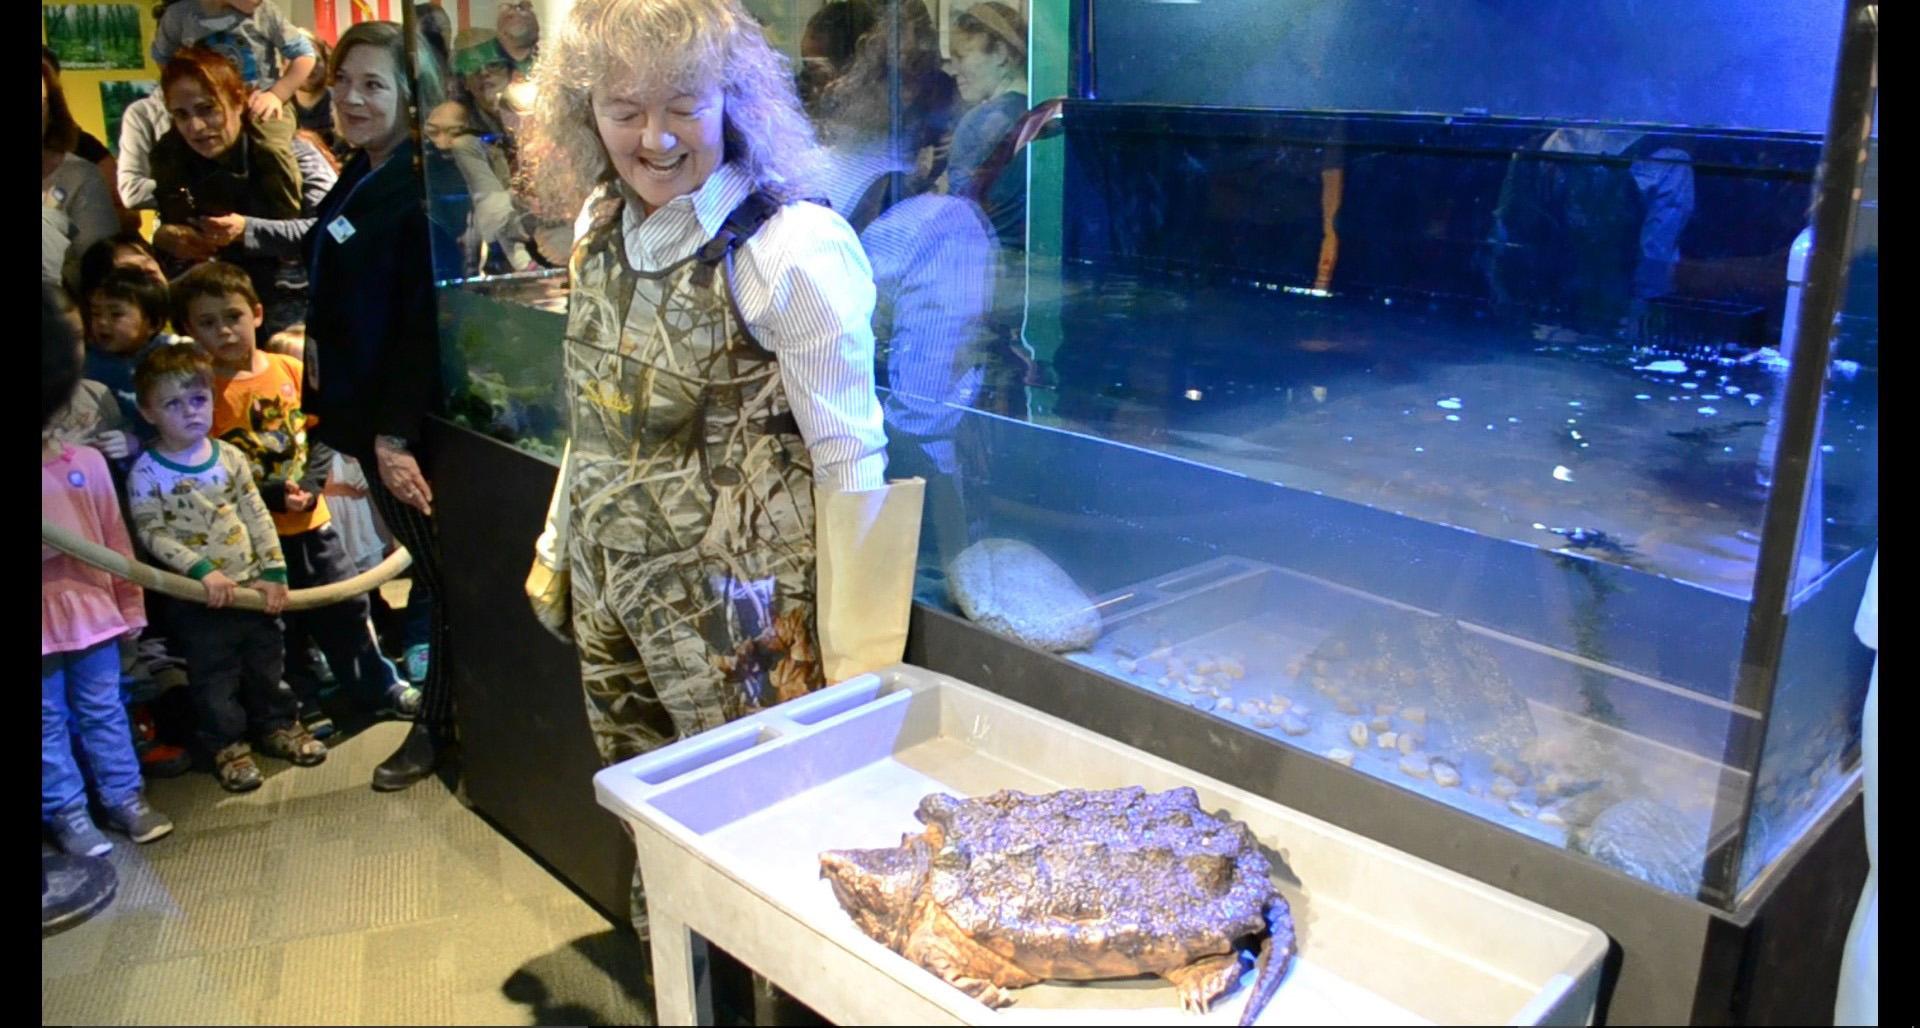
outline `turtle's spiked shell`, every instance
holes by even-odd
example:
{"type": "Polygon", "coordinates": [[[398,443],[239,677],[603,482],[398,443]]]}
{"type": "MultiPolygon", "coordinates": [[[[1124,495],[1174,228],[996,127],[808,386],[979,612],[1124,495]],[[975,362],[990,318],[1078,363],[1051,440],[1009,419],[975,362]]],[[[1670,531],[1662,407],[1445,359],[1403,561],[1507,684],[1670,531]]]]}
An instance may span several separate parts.
{"type": "Polygon", "coordinates": [[[1037,797],[1009,791],[970,801],[937,794],[923,799],[918,811],[934,854],[929,885],[934,902],[970,937],[1040,978],[1080,979],[1157,972],[1178,967],[1203,956],[1230,952],[1237,941],[1265,931],[1265,904],[1274,894],[1268,862],[1244,824],[1203,813],[1192,788],[1154,794],[1135,787],[1108,791],[1070,790],[1037,797]]]}
{"type": "Polygon", "coordinates": [[[933,793],[922,800],[916,814],[927,828],[893,848],[829,851],[821,855],[822,870],[841,904],[865,933],[991,1004],[1009,1001],[999,990],[1049,979],[1086,980],[1159,973],[1175,983],[1189,1009],[1202,1009],[1239,979],[1237,944],[1260,934],[1268,936],[1244,1023],[1249,1023],[1278,984],[1292,955],[1293,935],[1286,903],[1269,880],[1270,864],[1245,824],[1204,812],[1190,787],[1156,794],[1134,787],[1105,791],[1069,790],[1037,796],[1008,790],[974,800],[933,793]]]}

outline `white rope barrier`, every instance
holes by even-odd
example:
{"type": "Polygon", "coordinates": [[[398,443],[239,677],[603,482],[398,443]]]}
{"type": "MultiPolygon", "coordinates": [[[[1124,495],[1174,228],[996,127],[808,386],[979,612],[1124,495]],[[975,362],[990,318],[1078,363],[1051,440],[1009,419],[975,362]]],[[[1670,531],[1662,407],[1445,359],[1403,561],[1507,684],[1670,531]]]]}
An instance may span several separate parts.
{"type": "MultiPolygon", "coordinates": [[[[149,589],[180,599],[205,604],[208,591],[203,584],[195,580],[133,560],[109,548],[93,542],[42,519],[42,538],[44,543],[85,563],[149,589]]],[[[396,546],[395,551],[374,568],[340,582],[289,591],[285,611],[298,611],[327,606],[373,590],[396,576],[411,565],[411,556],[404,547],[396,546]]],[[[264,612],[264,599],[257,590],[242,587],[235,590],[231,608],[264,612]]]]}

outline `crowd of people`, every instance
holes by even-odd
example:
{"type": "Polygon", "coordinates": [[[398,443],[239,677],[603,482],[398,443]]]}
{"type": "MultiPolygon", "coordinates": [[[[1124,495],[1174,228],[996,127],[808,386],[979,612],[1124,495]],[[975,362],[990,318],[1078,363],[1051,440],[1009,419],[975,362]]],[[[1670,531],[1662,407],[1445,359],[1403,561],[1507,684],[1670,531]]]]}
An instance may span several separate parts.
{"type": "Polygon", "coordinates": [[[375,771],[375,789],[402,789],[431,773],[448,746],[451,718],[422,431],[439,391],[431,289],[442,250],[421,204],[409,116],[417,83],[398,24],[355,25],[331,49],[285,25],[270,5],[223,0],[173,0],[157,12],[161,89],[128,109],[118,159],[93,153],[65,102],[53,53],[43,50],[43,306],[75,348],[82,378],[43,406],[43,519],[60,530],[201,584],[204,601],[162,596],[43,544],[43,818],[63,851],[94,857],[112,848],[101,823],[143,844],[168,834],[172,822],[145,801],[142,777],[184,773],[196,754],[224,788],[241,793],[262,785],[257,754],[308,767],[325,760],[334,710],[350,700],[371,716],[414,720],[405,745],[375,771]],[[369,592],[298,610],[284,609],[289,591],[336,586],[378,565],[397,542],[412,554],[412,587],[401,616],[369,592]],[[183,686],[191,712],[173,740],[153,711],[183,686]],[[240,587],[258,592],[263,610],[234,602],[240,587]],[[158,215],[150,240],[137,229],[143,208],[158,215]]]}
{"type": "MultiPolygon", "coordinates": [[[[110,846],[89,812],[85,783],[92,780],[105,823],[147,842],[167,830],[125,769],[178,773],[190,749],[228,790],[258,788],[261,755],[303,766],[324,761],[334,687],[378,716],[414,719],[406,744],[376,771],[375,788],[403,788],[438,767],[454,742],[432,517],[431,455],[423,451],[421,418],[437,409],[442,391],[432,289],[435,280],[566,266],[585,218],[581,200],[533,172],[575,159],[576,138],[544,129],[541,27],[531,0],[503,0],[493,30],[455,29],[439,6],[418,5],[415,51],[394,23],[358,24],[333,45],[289,25],[272,5],[233,0],[169,0],[157,11],[160,88],[124,111],[116,155],[78,129],[65,103],[54,53],[43,49],[43,274],[48,300],[83,342],[85,378],[43,431],[43,514],[71,531],[204,585],[205,604],[146,592],[47,548],[43,553],[43,813],[62,847],[85,854],[110,846]],[[282,610],[287,591],[336,584],[376,565],[398,543],[413,555],[411,596],[399,618],[373,593],[311,610],[282,610]],[[162,740],[148,705],[166,684],[184,684],[194,709],[192,731],[162,740]],[[259,591],[265,611],[233,606],[237,586],[259,591]]],[[[885,429],[906,439],[904,467],[955,491],[955,409],[990,399],[996,366],[1007,365],[1006,287],[1023,245],[1025,175],[1010,171],[1010,140],[1026,111],[1026,28],[1019,11],[997,0],[974,4],[955,19],[948,58],[924,0],[831,0],[808,21],[797,62],[770,56],[759,102],[793,111],[793,136],[767,142],[788,154],[793,177],[846,234],[841,261],[873,284],[861,338],[886,390],[885,429]]],[[[841,417],[848,453],[813,462],[855,485],[877,481],[882,418],[836,406],[830,380],[814,380],[787,417],[816,434],[841,417]]],[[[821,296],[823,317],[856,317],[861,288],[821,296]]],[[[731,708],[642,732],[651,741],[731,716],[731,708]]],[[[640,6],[741,12],[731,0],[655,0],[640,6]]],[[[932,534],[946,552],[967,541],[964,523],[932,534]]],[[[699,178],[734,164],[730,135],[699,178]]],[[[791,236],[792,212],[776,214],[762,238],[791,236]]],[[[692,244],[712,230],[705,211],[687,224],[692,244]]],[[[610,739],[631,725],[600,733],[609,760],[628,752],[610,739]]],[[[770,325],[797,316],[769,306],[770,325]]],[[[591,142],[606,165],[605,132],[591,142]]]]}

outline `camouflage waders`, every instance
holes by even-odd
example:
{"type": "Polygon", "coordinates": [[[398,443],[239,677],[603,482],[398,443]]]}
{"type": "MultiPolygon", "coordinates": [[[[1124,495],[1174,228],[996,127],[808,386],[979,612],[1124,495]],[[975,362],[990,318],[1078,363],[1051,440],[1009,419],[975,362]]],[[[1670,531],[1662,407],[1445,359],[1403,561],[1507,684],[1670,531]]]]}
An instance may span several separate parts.
{"type": "MultiPolygon", "coordinates": [[[[791,413],[777,363],[747,332],[729,295],[733,249],[779,208],[770,198],[755,193],[728,217],[726,228],[693,256],[656,273],[639,273],[627,263],[618,204],[610,197],[575,251],[564,363],[570,405],[571,451],[569,559],[574,634],[580,653],[588,717],[603,764],[613,764],[822,686],[814,611],[815,546],[811,461],[791,413]]],[[[637,931],[648,936],[638,869],[631,910],[637,931]]]]}

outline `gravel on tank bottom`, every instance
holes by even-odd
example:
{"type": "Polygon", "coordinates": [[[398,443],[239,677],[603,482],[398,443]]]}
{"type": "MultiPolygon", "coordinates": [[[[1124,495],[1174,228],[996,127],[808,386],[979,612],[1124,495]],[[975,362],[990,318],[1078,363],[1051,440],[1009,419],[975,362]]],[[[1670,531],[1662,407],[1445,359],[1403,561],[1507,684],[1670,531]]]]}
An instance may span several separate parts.
{"type": "MultiPolygon", "coordinates": [[[[1382,704],[1341,707],[1312,688],[1308,654],[1319,644],[1325,631],[1307,626],[1239,621],[1182,640],[1167,622],[1149,615],[1108,633],[1089,650],[1067,655],[1078,663],[1380,778],[1387,779],[1482,819],[1494,821],[1555,846],[1568,847],[1570,830],[1563,784],[1549,774],[1537,780],[1472,755],[1428,749],[1429,712],[1419,707],[1382,704]]],[[[1726,831],[1707,832],[1720,782],[1719,765],[1668,746],[1605,727],[1530,698],[1526,700],[1543,746],[1582,731],[1606,735],[1622,762],[1630,760],[1659,791],[1659,798],[1699,823],[1703,858],[1710,840],[1726,831]]]]}

